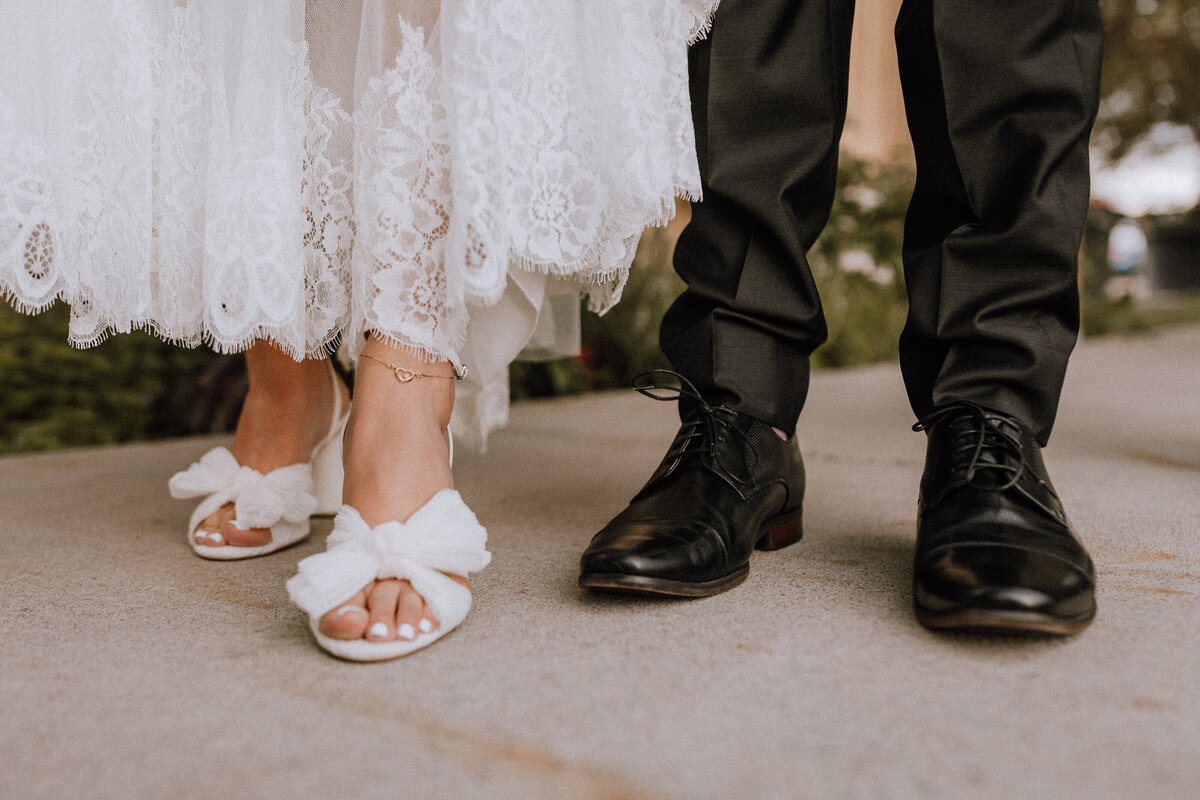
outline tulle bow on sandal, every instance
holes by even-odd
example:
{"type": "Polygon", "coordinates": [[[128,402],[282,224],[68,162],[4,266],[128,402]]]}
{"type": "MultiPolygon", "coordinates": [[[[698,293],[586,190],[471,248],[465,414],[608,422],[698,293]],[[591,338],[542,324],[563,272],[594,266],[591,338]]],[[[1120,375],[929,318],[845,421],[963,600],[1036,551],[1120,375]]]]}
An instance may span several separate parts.
{"type": "Polygon", "coordinates": [[[344,505],[338,514],[325,551],[300,561],[299,572],[286,585],[295,604],[310,615],[310,626],[319,645],[334,655],[350,660],[369,661],[395,658],[431,644],[460,624],[471,608],[471,591],[446,575],[451,574],[465,576],[486,566],[492,557],[486,549],[487,532],[456,490],[442,489],[405,522],[390,521],[371,528],[354,508],[344,505]],[[436,629],[418,634],[414,639],[382,642],[334,639],[319,632],[320,617],[342,604],[374,581],[392,578],[408,580],[439,621],[436,629]]]}
{"type": "Polygon", "coordinates": [[[171,496],[177,499],[203,498],[189,519],[188,540],[195,552],[205,558],[220,560],[244,559],[271,553],[301,541],[310,534],[310,517],[314,514],[334,514],[340,505],[343,479],[341,454],[342,436],[350,412],[343,409],[339,379],[330,368],[335,392],[335,407],[330,430],[313,450],[311,461],[287,465],[264,474],[238,463],[231,451],[224,447],[212,448],[187,469],[174,475],[168,485],[171,496]],[[202,521],[228,503],[235,505],[234,524],[243,529],[261,528],[270,529],[271,541],[265,545],[250,547],[227,545],[212,546],[196,543],[195,535],[202,521]]]}

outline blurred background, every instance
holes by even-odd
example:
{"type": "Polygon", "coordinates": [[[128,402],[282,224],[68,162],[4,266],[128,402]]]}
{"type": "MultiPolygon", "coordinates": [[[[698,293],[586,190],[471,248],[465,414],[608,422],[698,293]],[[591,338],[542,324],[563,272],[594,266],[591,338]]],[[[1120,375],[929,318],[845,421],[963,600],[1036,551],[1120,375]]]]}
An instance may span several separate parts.
{"type": "MultiPolygon", "coordinates": [[[[1092,141],[1093,197],[1080,265],[1085,336],[1136,335],[1167,325],[1200,321],[1200,5],[1194,0],[1101,0],[1107,34],[1100,116],[1092,141]]],[[[61,305],[31,318],[0,304],[0,454],[229,431],[233,430],[245,388],[241,357],[177,348],[140,333],[117,336],[88,351],[73,350],[66,343],[67,313],[61,305]]],[[[906,309],[900,254],[903,217],[913,179],[913,161],[897,74],[892,28],[901,0],[858,0],[848,115],[837,195],[831,221],[811,256],[830,326],[830,341],[814,355],[818,369],[893,360],[906,309]]],[[[666,365],[657,347],[657,326],[663,312],[681,287],[669,264],[673,245],[688,216],[684,205],[670,227],[646,231],[622,302],[603,318],[584,312],[582,353],[579,358],[512,365],[512,393],[514,400],[624,386],[640,371],[666,365]]]]}

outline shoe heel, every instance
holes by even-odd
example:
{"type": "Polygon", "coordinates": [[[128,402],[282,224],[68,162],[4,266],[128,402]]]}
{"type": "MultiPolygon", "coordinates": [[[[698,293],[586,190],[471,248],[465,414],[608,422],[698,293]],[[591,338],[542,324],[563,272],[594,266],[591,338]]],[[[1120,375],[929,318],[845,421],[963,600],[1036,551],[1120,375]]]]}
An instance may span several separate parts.
{"type": "Polygon", "coordinates": [[[344,475],[342,460],[342,428],[340,428],[319,445],[313,457],[313,493],[318,503],[316,514],[327,515],[336,514],[341,505],[344,475]]]}
{"type": "Polygon", "coordinates": [[[802,525],[802,507],[770,519],[760,530],[760,537],[754,546],[758,550],[778,550],[793,544],[801,540],[803,534],[802,525]]]}

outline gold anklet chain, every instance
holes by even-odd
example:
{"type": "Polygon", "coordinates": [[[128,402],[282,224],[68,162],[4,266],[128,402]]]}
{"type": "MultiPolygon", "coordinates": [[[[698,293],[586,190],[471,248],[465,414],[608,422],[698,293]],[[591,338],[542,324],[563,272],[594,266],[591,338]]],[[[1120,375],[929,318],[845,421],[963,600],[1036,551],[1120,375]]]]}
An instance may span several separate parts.
{"type": "Polygon", "coordinates": [[[386,361],[366,353],[362,353],[360,357],[372,359],[390,368],[400,383],[407,383],[419,378],[442,378],[460,381],[464,380],[467,374],[466,366],[460,367],[452,364],[454,375],[433,375],[421,373],[386,361]]]}

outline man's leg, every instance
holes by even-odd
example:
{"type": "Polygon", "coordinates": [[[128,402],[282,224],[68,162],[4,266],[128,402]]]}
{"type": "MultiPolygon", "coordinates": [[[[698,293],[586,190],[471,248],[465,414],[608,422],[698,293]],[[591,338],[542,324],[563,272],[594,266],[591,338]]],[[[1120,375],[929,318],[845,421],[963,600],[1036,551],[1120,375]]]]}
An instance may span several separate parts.
{"type": "Polygon", "coordinates": [[[1049,438],[1067,362],[1078,328],[1077,256],[1088,199],[1088,140],[1097,107],[1101,30],[1096,0],[1048,0],[1036,3],[997,3],[986,0],[906,0],[896,28],[907,111],[917,156],[918,176],[906,226],[905,261],[911,308],[901,343],[901,362],[912,406],[929,434],[913,588],[919,619],[930,627],[965,627],[1069,633],[1086,626],[1094,612],[1092,564],[1069,524],[1046,475],[1039,448],[1049,438]]]}
{"type": "Polygon", "coordinates": [[[818,0],[726,0],[719,8],[711,35],[691,49],[691,77],[693,112],[704,195],[676,247],[674,267],[689,286],[664,316],[660,344],[675,368],[695,384],[709,402],[723,404],[791,433],[807,395],[809,354],[827,338],[826,326],[806,255],[828,219],[836,181],[838,143],[844,122],[853,2],[818,0]]]}
{"type": "Polygon", "coordinates": [[[660,335],[664,350],[689,387],[679,403],[683,424],[661,465],[625,511],[596,536],[582,557],[580,584],[589,588],[688,596],[713,594],[731,588],[746,576],[751,550],[780,548],[800,539],[804,475],[798,447],[772,431],[772,426],[791,434],[806,397],[809,353],[826,338],[826,329],[805,255],[828,218],[836,180],[837,143],[844,119],[852,0],[723,0],[709,37],[691,52],[693,106],[704,195],[677,246],[674,265],[689,287],[668,312],[660,335]]]}
{"type": "Polygon", "coordinates": [[[1088,144],[1099,92],[1100,19],[1095,0],[1047,0],[1035,3],[998,3],[987,0],[906,0],[896,29],[907,111],[917,157],[917,184],[907,218],[904,257],[911,303],[900,356],[912,405],[919,417],[952,400],[971,399],[1009,414],[1030,425],[1043,445],[1049,436],[1067,363],[1078,329],[1077,256],[1087,209],[1089,187],[1088,144]]]}

